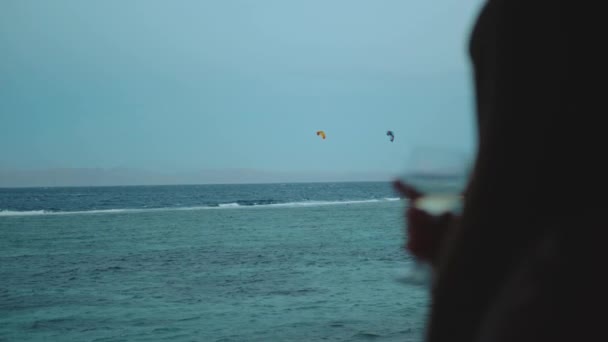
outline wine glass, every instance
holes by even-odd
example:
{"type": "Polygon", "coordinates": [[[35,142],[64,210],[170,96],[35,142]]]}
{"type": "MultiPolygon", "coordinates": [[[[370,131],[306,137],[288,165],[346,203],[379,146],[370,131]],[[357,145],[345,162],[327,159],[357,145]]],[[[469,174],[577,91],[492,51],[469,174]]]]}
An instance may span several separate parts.
{"type": "MultiPolygon", "coordinates": [[[[419,191],[423,195],[407,204],[426,212],[432,216],[438,218],[446,213],[459,214],[462,209],[463,201],[463,193],[468,182],[471,163],[469,156],[461,150],[447,147],[429,146],[418,146],[413,148],[404,171],[400,177],[401,181],[419,191]]],[[[433,276],[431,266],[418,258],[414,258],[413,266],[400,281],[410,284],[428,285],[432,280],[433,276]]]]}
{"type": "Polygon", "coordinates": [[[447,212],[459,213],[462,208],[462,195],[468,182],[471,163],[467,154],[460,150],[444,147],[420,146],[413,149],[409,158],[405,171],[400,177],[402,181],[424,194],[412,204],[418,208],[424,210],[433,215],[439,216],[447,212]]]}

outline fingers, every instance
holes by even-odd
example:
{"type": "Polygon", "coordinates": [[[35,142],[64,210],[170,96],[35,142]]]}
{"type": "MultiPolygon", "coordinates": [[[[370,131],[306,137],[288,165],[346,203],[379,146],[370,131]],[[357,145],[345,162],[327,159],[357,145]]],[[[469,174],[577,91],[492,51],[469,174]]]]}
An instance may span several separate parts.
{"type": "Polygon", "coordinates": [[[437,255],[440,245],[446,234],[455,215],[449,212],[439,216],[435,216],[414,207],[411,207],[406,210],[407,222],[407,240],[404,247],[408,252],[417,257],[428,261],[433,260],[437,255]]]}
{"type": "Polygon", "coordinates": [[[411,207],[406,210],[406,216],[407,230],[409,234],[417,230],[428,231],[439,231],[443,230],[448,227],[454,218],[454,215],[450,213],[442,214],[444,215],[438,216],[432,215],[427,212],[423,210],[418,209],[414,207],[411,207]]]}
{"type": "Polygon", "coordinates": [[[426,227],[434,224],[434,218],[427,212],[417,208],[413,207],[409,207],[406,211],[406,215],[408,223],[408,227],[426,227]]]}
{"type": "Polygon", "coordinates": [[[393,182],[393,186],[398,192],[406,197],[411,200],[415,200],[418,198],[423,196],[424,195],[413,187],[400,181],[401,180],[397,180],[393,182]]]}

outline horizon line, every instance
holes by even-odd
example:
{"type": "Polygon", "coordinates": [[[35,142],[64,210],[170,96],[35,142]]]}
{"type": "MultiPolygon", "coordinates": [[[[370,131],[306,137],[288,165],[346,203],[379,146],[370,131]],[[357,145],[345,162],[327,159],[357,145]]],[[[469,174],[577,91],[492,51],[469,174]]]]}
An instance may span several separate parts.
{"type": "Polygon", "coordinates": [[[308,181],[268,182],[241,182],[227,183],[182,183],[150,184],[122,184],[94,185],[58,185],[36,186],[0,186],[0,189],[21,189],[44,188],[91,188],[114,187],[143,187],[166,186],[205,186],[238,185],[265,185],[288,184],[312,184],[335,183],[389,183],[393,180],[337,180],[335,181],[308,181]]]}

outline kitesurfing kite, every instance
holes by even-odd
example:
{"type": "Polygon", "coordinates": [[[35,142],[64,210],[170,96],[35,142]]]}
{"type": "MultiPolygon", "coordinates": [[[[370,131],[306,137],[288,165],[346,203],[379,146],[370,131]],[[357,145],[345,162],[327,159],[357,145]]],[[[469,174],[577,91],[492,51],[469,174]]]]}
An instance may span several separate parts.
{"type": "Polygon", "coordinates": [[[387,131],[386,135],[389,136],[390,136],[390,141],[393,142],[394,140],[394,136],[393,132],[389,130],[390,131],[387,131]]]}
{"type": "Polygon", "coordinates": [[[322,131],[317,131],[316,133],[317,135],[322,137],[322,139],[325,139],[326,137],[325,132],[321,130],[322,131]]]}

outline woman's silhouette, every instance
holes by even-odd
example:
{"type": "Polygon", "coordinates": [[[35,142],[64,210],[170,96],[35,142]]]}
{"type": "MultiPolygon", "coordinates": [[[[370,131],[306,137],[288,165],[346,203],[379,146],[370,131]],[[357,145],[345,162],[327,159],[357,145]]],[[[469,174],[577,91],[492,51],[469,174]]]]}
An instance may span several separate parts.
{"type": "MultiPolygon", "coordinates": [[[[466,192],[463,214],[449,223],[433,224],[426,213],[416,209],[408,209],[407,215],[410,251],[433,262],[437,275],[432,291],[432,303],[426,341],[574,341],[594,336],[596,340],[607,340],[600,319],[606,303],[603,258],[600,253],[608,224],[604,219],[607,174],[602,172],[604,145],[595,133],[602,125],[597,110],[587,110],[594,91],[590,83],[575,81],[586,67],[593,71],[591,59],[576,69],[572,68],[574,53],[585,56],[590,52],[574,48],[570,30],[575,27],[574,14],[564,10],[565,3],[557,1],[517,0],[489,0],[483,7],[471,35],[470,52],[474,70],[479,145],[473,174],[466,192]]],[[[409,198],[421,195],[407,184],[396,183],[397,188],[409,198]]]]}

